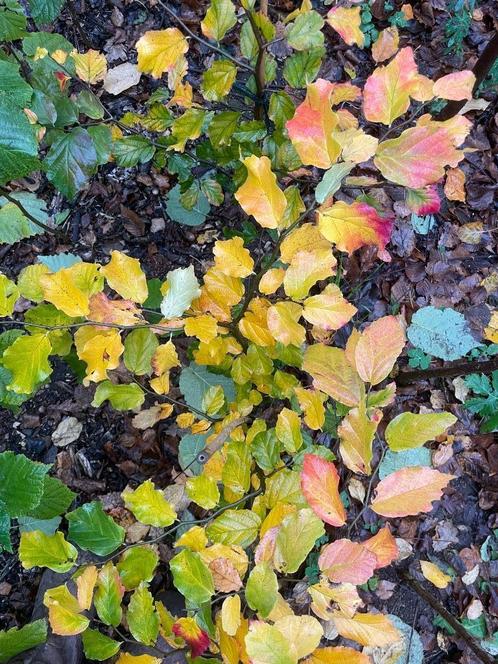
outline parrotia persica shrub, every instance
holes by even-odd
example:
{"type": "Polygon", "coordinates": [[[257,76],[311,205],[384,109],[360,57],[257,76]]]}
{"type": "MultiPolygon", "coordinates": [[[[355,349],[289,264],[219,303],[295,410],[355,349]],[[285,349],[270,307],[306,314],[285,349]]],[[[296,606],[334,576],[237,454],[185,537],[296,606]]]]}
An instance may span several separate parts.
{"type": "MultiPolygon", "coordinates": [[[[5,407],[17,407],[51,378],[53,357],[66,358],[96,390],[93,404],[135,411],[134,425],[144,429],[173,416],[185,434],[179,444],[179,461],[185,473],[164,490],[147,481],[122,493],[123,503],[138,522],[157,528],[145,543],[124,545],[125,530],[95,501],[70,510],[74,494],[48,473],[49,467],[8,451],[0,455],[0,546],[11,552],[11,520],[21,528],[18,554],[24,568],[44,567],[73,576],[43,596],[52,632],[61,635],[81,634],[87,659],[102,661],[119,654],[118,662],[160,663],[159,652],[132,657],[122,634],[149,647],[183,649],[192,657],[261,664],[368,663],[370,649],[398,643],[404,637],[388,616],[366,612],[356,588],[399,556],[387,519],[428,512],[453,477],[428,467],[404,467],[373,483],[365,502],[380,518],[375,535],[361,542],[349,539],[353,526],[339,488],[341,465],[353,474],[372,476],[373,443],[396,452],[418,447],[444,433],[456,420],[450,413],[402,414],[389,421],[382,441],[376,434],[384,409],[395,401],[396,385],[387,380],[405,344],[403,323],[390,315],[359,328],[350,324],[357,310],[341,293],[336,256],[372,244],[384,262],[394,217],[379,202],[378,189],[388,183],[402,188],[407,206],[419,215],[439,210],[438,182],[461,161],[470,122],[462,115],[441,123],[426,112],[432,100],[470,98],[474,80],[471,72],[457,72],[433,82],[418,72],[412,47],[401,47],[395,28],[382,31],[372,49],[377,65],[363,86],[317,78],[327,38],[363,46],[359,7],[333,7],[325,19],[306,1],[288,17],[283,33],[250,3],[237,7],[229,0],[213,0],[201,25],[204,40],[214,48],[214,58],[195,95],[187,79],[189,39],[165,4],[173,27],[147,32],[137,41],[138,67],[127,65],[129,76],[150,75],[161,82],[142,110],[111,118],[98,98],[101,80],[112,93],[126,85],[98,52],[77,53],[60,34],[25,33],[26,19],[15,0],[1,8],[0,33],[9,43],[0,67],[11,87],[0,95],[0,183],[41,170],[66,197],[73,198],[103,163],[127,167],[150,161],[179,179],[168,200],[171,216],[187,223],[231,194],[274,246],[268,256],[253,255],[240,236],[214,242],[213,262],[201,277],[191,267],[172,270],[160,280],[148,280],[137,260],[115,250],[105,265],[78,261],[55,270],[39,262],[23,269],[16,282],[0,275],[0,312],[10,326],[0,337],[0,396],[5,407]],[[169,566],[173,586],[185,596],[187,615],[175,616],[148,589],[159,561],[157,543],[164,539],[175,548],[169,566]],[[299,576],[311,551],[317,556],[317,578],[307,586],[308,602],[300,613],[279,591],[283,577],[299,576]],[[325,622],[340,636],[357,643],[356,648],[325,644],[325,622]],[[337,457],[316,439],[323,428],[339,440],[337,457]],[[299,185],[319,170],[324,171],[313,193],[302,197],[299,185]],[[220,44],[227,33],[238,35],[237,58],[220,44]],[[348,324],[351,331],[345,347],[334,346],[334,333],[348,324]],[[20,296],[32,303],[21,316],[9,319],[20,296]],[[93,564],[79,564],[77,547],[95,554],[93,564]],[[224,99],[239,99],[240,110],[227,110],[224,99]],[[183,395],[183,402],[169,397],[171,384],[183,395]],[[196,177],[193,166],[212,164],[196,177]],[[283,189],[282,179],[298,183],[283,189]]],[[[1,208],[3,241],[16,241],[37,231],[32,218],[47,221],[45,207],[31,193],[9,193],[1,208]]],[[[46,639],[45,620],[0,634],[0,662],[46,639]]]]}

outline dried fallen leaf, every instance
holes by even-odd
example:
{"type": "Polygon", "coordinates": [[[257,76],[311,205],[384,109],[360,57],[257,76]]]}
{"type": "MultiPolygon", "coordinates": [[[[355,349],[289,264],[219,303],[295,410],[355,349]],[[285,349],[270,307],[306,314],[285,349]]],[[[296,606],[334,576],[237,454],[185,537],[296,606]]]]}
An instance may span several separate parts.
{"type": "Polygon", "coordinates": [[[52,434],[52,441],[56,447],[64,447],[77,440],[82,432],[83,424],[74,417],[65,417],[59,424],[52,434]]]}
{"type": "Polygon", "coordinates": [[[465,186],[465,173],[459,168],[451,168],[447,170],[444,188],[444,192],[448,200],[465,202],[466,198],[464,184],[465,186]]]}

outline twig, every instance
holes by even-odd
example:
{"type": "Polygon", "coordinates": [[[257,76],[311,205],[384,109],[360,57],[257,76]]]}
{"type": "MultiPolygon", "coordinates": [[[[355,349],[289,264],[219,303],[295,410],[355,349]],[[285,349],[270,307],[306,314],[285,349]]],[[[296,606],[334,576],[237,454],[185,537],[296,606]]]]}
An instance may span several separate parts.
{"type": "Polygon", "coordinates": [[[432,378],[439,378],[454,377],[476,373],[489,373],[498,369],[498,355],[489,360],[478,362],[457,362],[449,363],[445,366],[419,370],[402,372],[395,378],[395,382],[401,386],[407,386],[419,380],[426,380],[432,378]]]}
{"type": "Polygon", "coordinates": [[[257,100],[255,110],[255,120],[262,120],[265,112],[264,102],[265,82],[265,52],[266,44],[262,34],[256,22],[251,10],[245,9],[245,13],[249,21],[258,46],[258,53],[255,68],[255,78],[257,94],[257,100]]]}
{"type": "Polygon", "coordinates": [[[176,23],[178,23],[188,35],[211,50],[234,62],[239,67],[253,73],[254,72],[253,68],[237,58],[236,58],[227,52],[195,34],[177,14],[161,0],[158,0],[158,3],[176,23]]]}
{"type": "Polygon", "coordinates": [[[2,187],[0,187],[0,195],[7,199],[10,202],[18,207],[24,215],[26,217],[33,223],[47,232],[53,234],[57,230],[50,227],[37,219],[14,197],[6,190],[2,187]]]}
{"type": "Polygon", "coordinates": [[[424,600],[444,619],[465,642],[477,657],[486,664],[494,664],[495,660],[480,646],[472,636],[462,625],[436,598],[414,579],[410,575],[406,570],[397,570],[400,577],[424,600]]]}

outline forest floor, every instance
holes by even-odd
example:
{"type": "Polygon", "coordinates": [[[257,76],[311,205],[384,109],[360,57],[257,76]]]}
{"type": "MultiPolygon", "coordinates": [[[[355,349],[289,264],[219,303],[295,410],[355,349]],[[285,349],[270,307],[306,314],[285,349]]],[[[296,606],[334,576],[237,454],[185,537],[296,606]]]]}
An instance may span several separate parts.
{"type": "MultiPolygon", "coordinates": [[[[401,311],[409,321],[413,312],[423,306],[451,307],[464,314],[478,340],[489,320],[489,308],[498,305],[498,96],[496,88],[484,92],[482,107],[469,115],[476,123],[465,146],[469,149],[461,167],[466,176],[464,201],[446,201],[429,233],[416,233],[409,221],[410,213],[402,201],[390,199],[394,191],[384,189],[387,206],[394,207],[398,220],[389,248],[393,261],[381,264],[367,247],[342,261],[344,296],[358,308],[361,322],[401,311]]],[[[459,421],[455,433],[440,445],[432,460],[437,469],[459,476],[434,511],[427,515],[394,520],[394,533],[412,547],[411,574],[455,617],[470,621],[477,640],[498,615],[498,441],[495,433],[480,433],[481,420],[463,406],[466,389],[461,377],[419,379],[399,388],[398,410],[443,409],[454,413],[459,421]],[[436,560],[456,570],[457,578],[447,589],[429,588],[414,563],[420,558],[436,560]],[[481,579],[489,581],[484,593],[481,579]]],[[[36,460],[55,464],[55,474],[80,495],[82,503],[97,497],[110,504],[130,480],[142,481],[150,477],[162,487],[175,472],[178,435],[175,422],[140,432],[131,425],[132,414],[116,412],[106,405],[96,409],[91,406],[93,388],[85,388],[61,365],[56,368],[52,382],[16,413],[0,411],[0,450],[11,449],[36,460]],[[62,448],[54,445],[51,436],[61,421],[70,416],[83,426],[77,440],[62,448]]],[[[0,249],[1,271],[13,278],[39,255],[70,251],[89,261],[106,261],[112,249],[120,249],[141,260],[148,277],[163,277],[167,271],[194,263],[200,275],[211,260],[213,241],[223,237],[223,228],[241,226],[242,211],[230,204],[217,208],[203,225],[192,229],[169,220],[164,212],[165,194],[175,184],[168,176],[147,166],[122,171],[107,165],[73,204],[63,237],[43,235],[0,249]]],[[[54,27],[82,50],[90,46],[104,52],[112,65],[135,58],[133,46],[144,31],[168,24],[159,6],[137,0],[76,0],[54,27]]],[[[479,2],[460,52],[446,52],[447,1],[424,0],[413,3],[415,18],[402,32],[404,40],[415,48],[421,72],[436,77],[460,68],[471,68],[489,38],[498,14],[497,2],[479,2]]],[[[392,570],[381,574],[377,585],[361,591],[366,603],[398,616],[421,634],[426,662],[480,662],[463,639],[444,628],[444,621],[428,603],[392,570]]],[[[23,570],[13,557],[0,555],[0,614],[7,627],[24,622],[30,617],[40,574],[23,570]]],[[[342,43],[331,46],[320,76],[334,80],[348,62],[360,72],[371,70],[370,56],[342,43]]],[[[150,92],[151,79],[143,77],[140,85],[118,99],[107,99],[117,114],[136,107],[150,92]]],[[[184,22],[197,31],[207,3],[191,0],[180,3],[184,22]]],[[[210,54],[193,41],[190,48],[197,54],[199,73],[209,62],[210,54]]],[[[359,536],[366,534],[373,514],[366,510],[356,524],[359,536]]],[[[28,183],[39,196],[49,196],[41,180],[28,183]]],[[[274,0],[274,5],[288,12],[296,2],[274,0]]],[[[46,198],[50,209],[58,209],[59,199],[46,198]]],[[[189,74],[194,90],[199,79],[195,70],[189,74]]],[[[408,357],[401,357],[401,370],[407,370],[408,357]]]]}

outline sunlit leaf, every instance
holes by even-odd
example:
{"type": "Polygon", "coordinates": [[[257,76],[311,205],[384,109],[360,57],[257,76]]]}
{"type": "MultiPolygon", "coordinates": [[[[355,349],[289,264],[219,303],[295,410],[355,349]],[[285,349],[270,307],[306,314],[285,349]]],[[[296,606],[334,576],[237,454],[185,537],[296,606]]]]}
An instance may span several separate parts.
{"type": "Polygon", "coordinates": [[[180,59],[188,51],[188,42],[178,28],[168,28],[164,30],[147,31],[137,42],[136,47],[138,54],[138,69],[142,72],[149,73],[155,78],[160,78],[163,73],[172,71],[180,59]]]}
{"type": "Polygon", "coordinates": [[[402,450],[410,449],[419,447],[429,440],[433,440],[444,433],[448,427],[452,426],[458,419],[450,413],[422,413],[418,414],[406,412],[399,415],[389,422],[385,432],[386,441],[391,449],[396,452],[402,450]]]}
{"type": "Polygon", "coordinates": [[[47,567],[54,571],[62,573],[69,571],[75,564],[78,554],[76,549],[69,543],[65,539],[63,533],[57,531],[54,535],[50,536],[40,531],[30,531],[21,533],[19,549],[19,558],[22,564],[25,569],[30,569],[34,567],[47,567]]]}
{"type": "Polygon", "coordinates": [[[337,330],[348,322],[353,317],[358,309],[345,300],[338,286],[334,284],[328,284],[320,294],[309,297],[304,301],[303,317],[312,324],[327,330],[337,330]]]}
{"type": "Polygon", "coordinates": [[[247,277],[252,273],[254,266],[254,262],[248,250],[244,247],[244,243],[241,237],[237,236],[229,240],[221,241],[219,240],[215,242],[213,252],[215,259],[215,267],[223,273],[231,277],[247,277]]]}
{"type": "Polygon", "coordinates": [[[425,578],[429,581],[436,587],[440,589],[446,588],[451,581],[451,577],[443,572],[438,565],[428,561],[422,560],[421,559],[420,564],[422,572],[425,578]]]}
{"type": "Polygon", "coordinates": [[[126,506],[140,522],[158,527],[165,527],[170,525],[175,521],[177,517],[176,513],[164,496],[163,492],[155,488],[151,480],[147,480],[133,491],[124,491],[122,496],[126,506]]]}
{"type": "Polygon", "coordinates": [[[121,296],[134,302],[142,303],[148,298],[148,292],[145,274],[143,273],[138,260],[118,251],[111,251],[111,261],[100,269],[101,274],[105,277],[110,287],[114,289],[121,296]]]}
{"type": "Polygon", "coordinates": [[[91,326],[85,326],[77,329],[74,335],[76,349],[79,359],[85,362],[87,366],[86,371],[86,376],[83,382],[87,385],[91,382],[99,382],[108,378],[107,371],[117,368],[119,364],[119,359],[125,349],[121,341],[120,332],[118,329],[104,329],[91,326]]]}
{"type": "Polygon", "coordinates": [[[344,524],[346,519],[346,512],[339,494],[339,477],[335,465],[314,454],[305,454],[301,476],[301,488],[308,503],[315,513],[325,522],[335,526],[340,526],[344,524]]]}
{"type": "Polygon", "coordinates": [[[282,220],[288,202],[283,192],[278,186],[275,174],[271,171],[271,161],[265,156],[259,157],[252,155],[242,160],[248,173],[245,183],[235,192],[235,197],[247,215],[253,215],[257,222],[264,228],[278,228],[282,220]]]}

